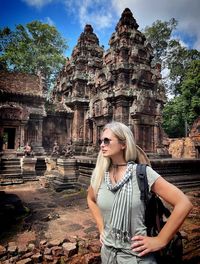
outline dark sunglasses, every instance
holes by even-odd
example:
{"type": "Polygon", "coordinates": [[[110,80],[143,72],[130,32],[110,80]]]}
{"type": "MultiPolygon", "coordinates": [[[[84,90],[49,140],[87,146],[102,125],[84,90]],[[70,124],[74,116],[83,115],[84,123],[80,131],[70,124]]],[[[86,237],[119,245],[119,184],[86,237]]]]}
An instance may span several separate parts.
{"type": "Polygon", "coordinates": [[[100,146],[103,142],[104,145],[109,145],[110,144],[110,140],[111,142],[112,140],[108,138],[105,138],[101,140],[100,138],[98,141],[98,142],[100,146]]]}

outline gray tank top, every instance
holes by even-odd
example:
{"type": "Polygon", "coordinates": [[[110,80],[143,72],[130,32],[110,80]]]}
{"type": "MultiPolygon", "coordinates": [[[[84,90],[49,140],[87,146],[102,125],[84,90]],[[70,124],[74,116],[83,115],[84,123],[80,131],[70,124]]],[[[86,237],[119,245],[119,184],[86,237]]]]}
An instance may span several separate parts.
{"type": "MultiPolygon", "coordinates": [[[[104,180],[103,180],[98,191],[97,198],[97,204],[99,207],[104,221],[104,225],[103,242],[106,246],[110,246],[115,248],[119,248],[125,250],[129,254],[137,255],[138,253],[133,252],[131,249],[131,242],[124,242],[114,238],[109,224],[110,216],[111,211],[115,195],[115,194],[108,189],[106,184],[104,180]]],[[[132,179],[133,189],[132,195],[131,218],[131,228],[130,233],[132,237],[136,235],[146,235],[146,227],[144,224],[144,205],[140,198],[140,192],[137,181],[136,174],[136,164],[133,164],[133,175],[132,179]]],[[[152,167],[147,166],[147,176],[150,190],[153,184],[157,179],[160,175],[151,168],[152,167]]]]}

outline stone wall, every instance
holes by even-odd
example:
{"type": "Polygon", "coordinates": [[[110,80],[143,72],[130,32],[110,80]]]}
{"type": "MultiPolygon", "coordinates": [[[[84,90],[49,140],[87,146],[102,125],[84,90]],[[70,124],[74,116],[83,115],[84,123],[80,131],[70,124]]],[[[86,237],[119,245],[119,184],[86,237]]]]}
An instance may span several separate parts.
{"type": "Polygon", "coordinates": [[[182,138],[178,138],[170,139],[168,140],[169,146],[169,154],[173,155],[172,156],[172,158],[200,158],[200,117],[196,119],[192,126],[188,137],[182,138]]]}
{"type": "Polygon", "coordinates": [[[0,90],[5,90],[3,91],[7,92],[30,95],[42,96],[43,94],[43,85],[44,85],[40,76],[33,75],[29,74],[16,72],[12,72],[12,73],[4,71],[0,71],[0,90]]]}
{"type": "Polygon", "coordinates": [[[196,158],[195,145],[191,138],[187,137],[186,138],[174,139],[170,139],[169,148],[169,154],[173,155],[172,156],[172,158],[196,158]]]}
{"type": "Polygon", "coordinates": [[[72,55],[66,62],[65,66],[60,73],[52,94],[52,99],[55,103],[64,102],[67,107],[73,111],[72,126],[72,142],[75,147],[75,151],[77,155],[91,153],[96,151],[95,147],[103,127],[106,123],[112,120],[123,122],[131,128],[134,134],[137,144],[149,153],[155,153],[162,152],[163,145],[162,114],[162,109],[166,99],[165,91],[161,80],[160,65],[151,65],[153,53],[152,47],[146,42],[146,38],[138,29],[138,25],[130,9],[126,8],[123,12],[109,41],[110,48],[106,51],[99,45],[99,41],[91,25],[86,25],[78,40],[77,44],[73,50],[72,55]]]}
{"type": "Polygon", "coordinates": [[[58,113],[48,113],[46,117],[44,118],[43,123],[43,146],[47,153],[51,154],[53,149],[54,144],[56,141],[58,145],[61,153],[61,151],[63,146],[65,146],[67,142],[71,142],[71,115],[66,113],[60,113],[56,112],[58,113]]]}

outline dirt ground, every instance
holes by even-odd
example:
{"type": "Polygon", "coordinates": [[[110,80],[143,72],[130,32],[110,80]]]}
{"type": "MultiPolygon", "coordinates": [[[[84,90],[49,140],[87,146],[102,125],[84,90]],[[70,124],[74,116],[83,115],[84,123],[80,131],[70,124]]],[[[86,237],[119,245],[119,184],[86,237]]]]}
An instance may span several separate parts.
{"type": "MultiPolygon", "coordinates": [[[[26,217],[19,221],[13,226],[4,227],[3,233],[0,237],[0,244],[4,245],[9,241],[14,241],[21,244],[29,242],[33,242],[40,241],[44,239],[50,240],[59,239],[63,239],[67,236],[78,236],[80,237],[97,236],[98,233],[90,212],[86,202],[86,192],[82,191],[77,193],[70,191],[56,192],[42,187],[39,182],[33,182],[15,186],[0,187],[0,191],[3,191],[8,194],[14,194],[21,199],[21,200],[30,212],[26,217]]],[[[181,229],[185,235],[184,244],[184,263],[196,264],[200,263],[199,257],[200,253],[200,206],[200,191],[195,191],[187,193],[193,203],[194,207],[181,229]]]]}

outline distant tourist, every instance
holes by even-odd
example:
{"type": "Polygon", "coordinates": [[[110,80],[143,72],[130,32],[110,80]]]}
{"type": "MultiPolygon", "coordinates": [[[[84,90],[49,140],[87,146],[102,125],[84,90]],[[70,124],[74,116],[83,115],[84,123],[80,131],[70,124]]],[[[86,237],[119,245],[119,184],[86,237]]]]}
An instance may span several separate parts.
{"type": "Polygon", "coordinates": [[[29,144],[28,141],[24,147],[24,152],[25,156],[31,156],[32,154],[32,148],[29,144]]]}

